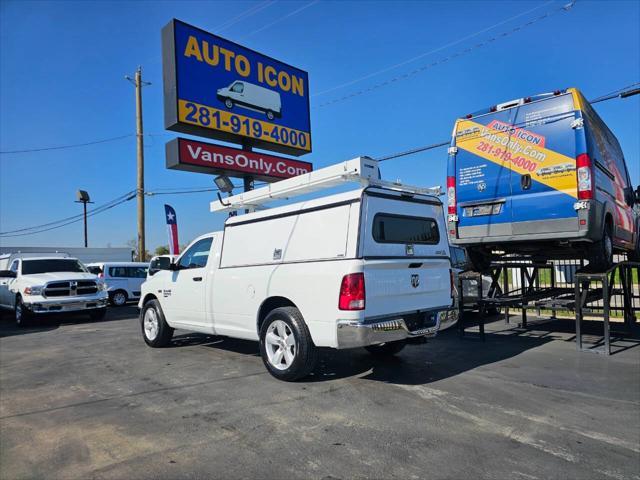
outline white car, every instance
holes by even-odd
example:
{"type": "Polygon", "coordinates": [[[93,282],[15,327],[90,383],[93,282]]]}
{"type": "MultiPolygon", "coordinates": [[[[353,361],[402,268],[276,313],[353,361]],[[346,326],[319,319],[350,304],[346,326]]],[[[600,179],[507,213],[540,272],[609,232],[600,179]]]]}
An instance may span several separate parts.
{"type": "Polygon", "coordinates": [[[115,306],[122,306],[131,300],[136,300],[140,297],[141,287],[142,283],[147,279],[147,272],[149,268],[149,263],[143,262],[99,262],[86,265],[89,270],[97,274],[105,283],[111,304],[115,306]]]}
{"type": "Polygon", "coordinates": [[[272,120],[277,116],[281,116],[281,98],[279,93],[264,87],[243,81],[235,81],[229,86],[217,90],[217,97],[223,101],[228,109],[232,109],[236,105],[253,110],[264,112],[268,119],[272,120]]]}
{"type": "Polygon", "coordinates": [[[151,347],[167,346],[176,328],[205,333],[259,341],[264,364],[271,375],[284,380],[294,380],[306,376],[315,367],[318,346],[339,349],[366,347],[373,355],[386,356],[396,354],[411,340],[419,341],[432,336],[457,316],[452,297],[452,277],[442,204],[437,196],[378,180],[377,162],[361,158],[280,182],[214,203],[211,209],[243,207],[248,200],[278,198],[278,191],[290,198],[299,191],[317,191],[324,182],[333,186],[350,171],[368,173],[357,190],[228,218],[223,231],[208,233],[193,241],[167,271],[159,272],[142,285],[140,322],[144,340],[151,347]]]}
{"type": "Polygon", "coordinates": [[[56,313],[88,313],[92,319],[102,319],[106,312],[108,297],[103,282],[95,275],[88,272],[84,265],[75,258],[57,256],[53,257],[43,257],[13,255],[7,270],[0,270],[0,307],[13,312],[16,324],[23,327],[41,315],[56,313]]]}

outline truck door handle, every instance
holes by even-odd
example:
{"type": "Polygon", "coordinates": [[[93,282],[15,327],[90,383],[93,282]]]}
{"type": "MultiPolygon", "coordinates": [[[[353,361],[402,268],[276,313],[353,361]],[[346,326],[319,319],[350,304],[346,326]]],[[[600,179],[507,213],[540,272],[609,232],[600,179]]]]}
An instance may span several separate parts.
{"type": "Polygon", "coordinates": [[[202,281],[202,277],[193,277],[193,279],[192,280],[196,282],[198,282],[202,281]]]}
{"type": "Polygon", "coordinates": [[[523,176],[522,174],[520,181],[522,191],[523,190],[527,190],[531,188],[531,175],[529,174],[524,174],[523,176]]]}

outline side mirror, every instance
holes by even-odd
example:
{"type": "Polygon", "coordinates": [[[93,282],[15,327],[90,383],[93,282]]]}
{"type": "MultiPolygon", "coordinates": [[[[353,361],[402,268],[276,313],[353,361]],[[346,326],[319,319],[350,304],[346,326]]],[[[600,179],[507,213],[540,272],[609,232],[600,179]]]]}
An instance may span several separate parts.
{"type": "Polygon", "coordinates": [[[13,271],[9,270],[0,270],[0,278],[15,278],[17,277],[17,273],[13,271]]]}

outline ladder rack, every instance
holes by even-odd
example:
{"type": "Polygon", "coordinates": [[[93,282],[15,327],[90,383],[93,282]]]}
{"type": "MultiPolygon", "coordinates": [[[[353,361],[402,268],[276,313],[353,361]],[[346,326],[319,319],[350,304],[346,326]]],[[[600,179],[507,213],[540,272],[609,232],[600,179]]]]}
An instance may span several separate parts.
{"type": "Polygon", "coordinates": [[[420,194],[438,196],[442,193],[440,187],[427,188],[407,185],[381,180],[377,161],[367,157],[358,157],[351,160],[346,161],[304,174],[270,184],[266,186],[210,203],[210,211],[215,212],[235,211],[243,209],[254,210],[273,200],[290,198],[337,186],[349,182],[357,183],[364,187],[371,186],[383,187],[413,195],[420,194]]]}

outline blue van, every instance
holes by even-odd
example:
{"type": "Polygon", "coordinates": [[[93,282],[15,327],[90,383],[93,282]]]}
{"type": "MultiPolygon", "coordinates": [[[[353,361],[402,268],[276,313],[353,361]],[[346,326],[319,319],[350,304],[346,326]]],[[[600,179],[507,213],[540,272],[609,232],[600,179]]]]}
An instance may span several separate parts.
{"type": "Polygon", "coordinates": [[[448,232],[451,244],[466,247],[471,261],[477,270],[484,271],[497,254],[513,253],[541,260],[553,258],[586,258],[594,269],[605,270],[612,265],[614,253],[626,253],[631,260],[639,260],[640,186],[634,191],[619,142],[577,88],[569,89],[513,100],[456,120],[449,152],[447,187],[448,209],[448,232]]]}

